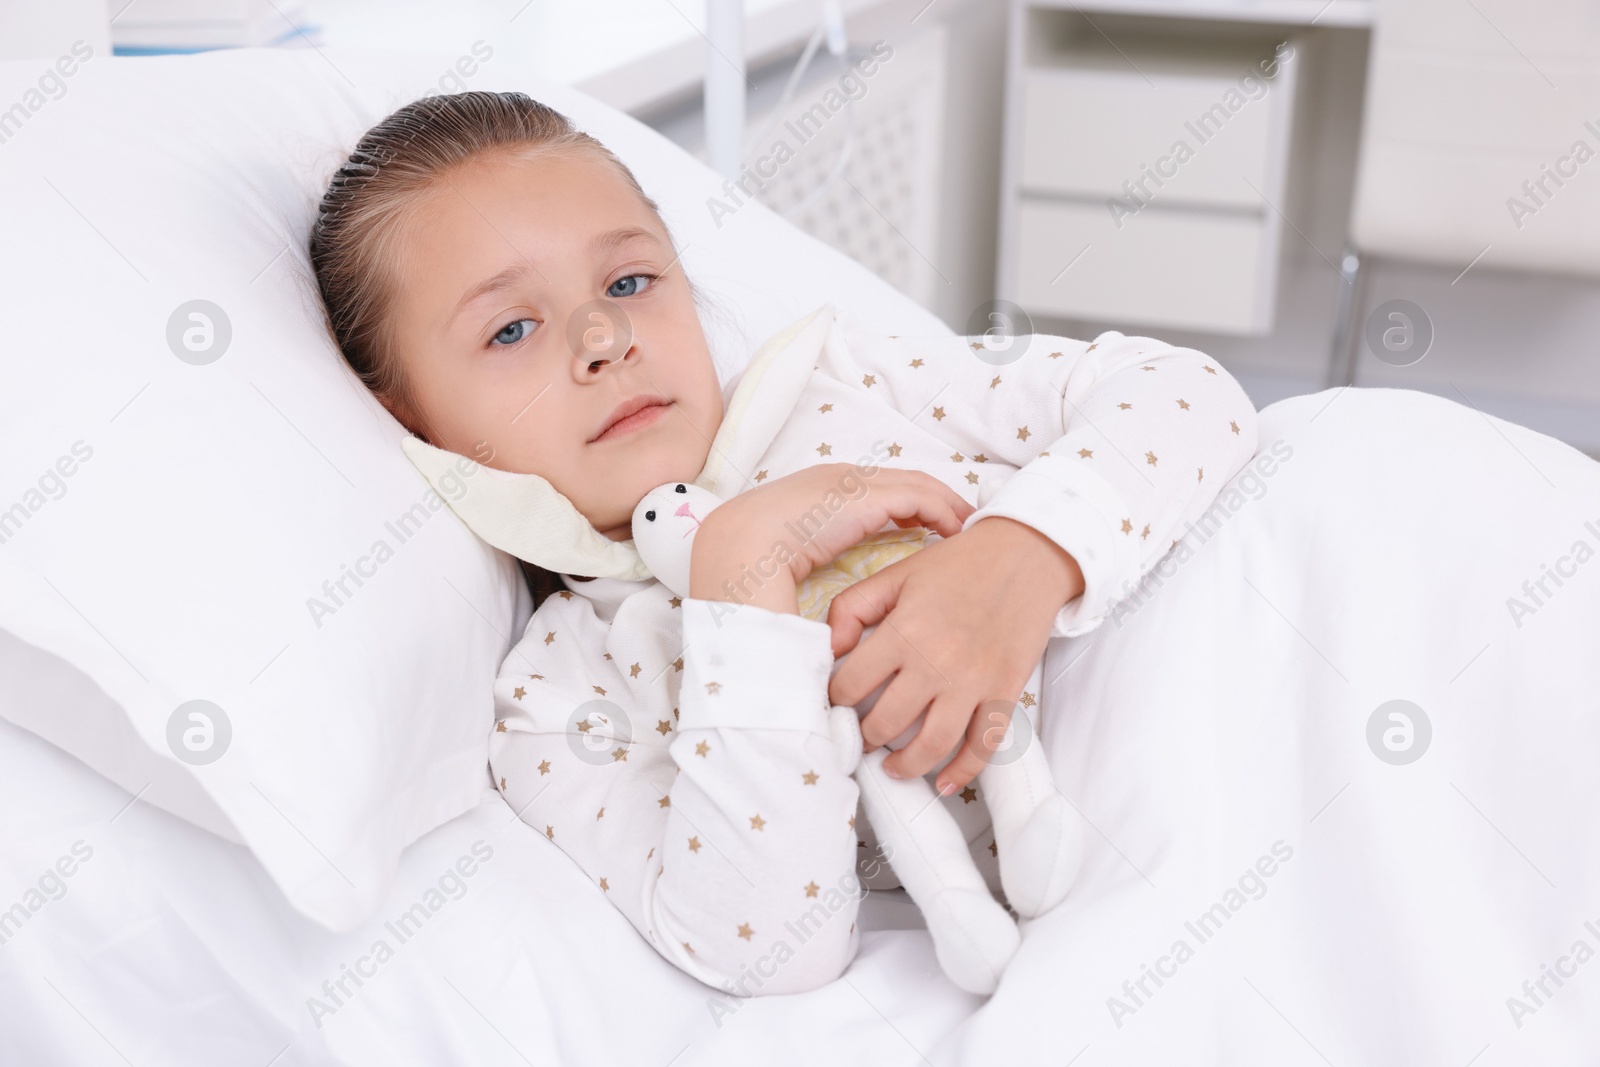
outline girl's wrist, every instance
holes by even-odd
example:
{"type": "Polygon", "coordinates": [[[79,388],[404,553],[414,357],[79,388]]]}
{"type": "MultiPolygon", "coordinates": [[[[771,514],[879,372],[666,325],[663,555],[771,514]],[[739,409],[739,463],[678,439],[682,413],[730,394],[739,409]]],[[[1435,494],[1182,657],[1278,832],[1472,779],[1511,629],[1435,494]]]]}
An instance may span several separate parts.
{"type": "Polygon", "coordinates": [[[1048,537],[1027,524],[1001,516],[986,516],[967,529],[966,534],[987,527],[985,535],[997,537],[1003,542],[1013,542],[1024,551],[1032,551],[1040,565],[1039,581],[1057,590],[1060,595],[1059,604],[1064,605],[1084,593],[1085,580],[1080,567],[1074,557],[1048,537]]]}
{"type": "Polygon", "coordinates": [[[704,525],[691,552],[690,596],[695,599],[752,605],[781,613],[798,614],[797,584],[787,562],[766,557],[753,541],[742,542],[749,548],[741,548],[740,543],[705,537],[704,525]]]}

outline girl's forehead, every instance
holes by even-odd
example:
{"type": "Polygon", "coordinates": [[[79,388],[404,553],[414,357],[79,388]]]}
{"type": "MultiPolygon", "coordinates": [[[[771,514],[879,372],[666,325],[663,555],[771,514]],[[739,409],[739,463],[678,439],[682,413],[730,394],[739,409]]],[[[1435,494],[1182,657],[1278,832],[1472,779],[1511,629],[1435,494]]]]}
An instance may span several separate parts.
{"type": "Polygon", "coordinates": [[[590,151],[568,150],[523,157],[502,155],[442,176],[410,213],[396,263],[403,302],[430,319],[453,321],[484,294],[546,280],[560,280],[578,265],[599,266],[634,255],[672,256],[671,242],[660,220],[613,165],[590,151]]]}
{"type": "Polygon", "coordinates": [[[542,236],[546,243],[574,243],[598,240],[602,235],[629,228],[646,230],[662,241],[667,240],[660,220],[613,165],[595,153],[571,148],[523,155],[502,154],[463,165],[434,183],[426,200],[413,215],[414,229],[431,238],[458,236],[473,245],[498,243],[505,252],[505,242],[542,236]]]}
{"type": "Polygon", "coordinates": [[[513,190],[521,195],[539,198],[569,198],[578,194],[597,201],[628,199],[632,191],[627,180],[614,165],[597,152],[578,146],[566,146],[559,148],[528,146],[521,148],[508,148],[477,156],[454,167],[444,175],[446,186],[462,183],[513,190]]]}

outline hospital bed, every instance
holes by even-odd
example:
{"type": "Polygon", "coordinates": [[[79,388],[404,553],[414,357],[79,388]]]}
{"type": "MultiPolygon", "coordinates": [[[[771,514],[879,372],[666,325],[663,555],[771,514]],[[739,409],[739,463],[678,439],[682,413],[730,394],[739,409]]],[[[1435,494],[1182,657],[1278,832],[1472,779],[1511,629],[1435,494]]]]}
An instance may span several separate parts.
{"type": "MultiPolygon", "coordinates": [[[[1600,1041],[1600,962],[1577,961],[1576,942],[1599,948],[1599,563],[1600,465],[1554,440],[1439,398],[1390,389],[1338,389],[1276,403],[1261,414],[1261,455],[1097,632],[1050,644],[1046,706],[1064,709],[1041,733],[1063,790],[1096,830],[1074,895],[1024,928],[1023,947],[992,999],[963,994],[943,977],[913,908],[893,893],[866,898],[861,953],[841,980],[807,994],[739,1000],[697,983],[662,960],[558,847],[518,821],[484,773],[492,677],[531,611],[516,567],[427,500],[398,443],[403,432],[348,374],[322,329],[304,241],[324,181],[363,129],[459,69],[457,56],[246,50],[177,58],[0,63],[0,109],[19,101],[0,151],[5,238],[0,283],[0,1062],[7,1064],[874,1064],[1588,1063],[1600,1041]]],[[[901,333],[950,330],[856,264],[751,203],[718,225],[704,207],[722,181],[647,128],[498,54],[473,66],[470,89],[520,89],[554,105],[619,153],[662,206],[690,276],[713,297],[703,316],[719,370],[732,377],[762,339],[824,301],[901,333]]]]}

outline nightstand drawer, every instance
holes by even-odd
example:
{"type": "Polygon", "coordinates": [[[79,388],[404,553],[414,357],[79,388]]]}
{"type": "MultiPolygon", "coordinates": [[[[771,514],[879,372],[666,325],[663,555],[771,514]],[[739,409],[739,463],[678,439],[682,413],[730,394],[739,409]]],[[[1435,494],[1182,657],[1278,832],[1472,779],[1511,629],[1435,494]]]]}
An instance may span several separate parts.
{"type": "Polygon", "coordinates": [[[1104,204],[1040,201],[1024,196],[1018,203],[1014,271],[1016,300],[1030,313],[1072,319],[1254,334],[1269,330],[1275,283],[1274,243],[1267,221],[1260,215],[1239,212],[1178,210],[1150,207],[1117,225],[1104,204]]]}
{"type": "Polygon", "coordinates": [[[1233,76],[1149,74],[1093,69],[1033,69],[1025,75],[1020,181],[1022,192],[1038,191],[1098,198],[1129,196],[1129,190],[1145,201],[1258,207],[1270,183],[1272,133],[1281,119],[1276,113],[1289,98],[1276,79],[1266,79],[1246,64],[1233,76]]]}

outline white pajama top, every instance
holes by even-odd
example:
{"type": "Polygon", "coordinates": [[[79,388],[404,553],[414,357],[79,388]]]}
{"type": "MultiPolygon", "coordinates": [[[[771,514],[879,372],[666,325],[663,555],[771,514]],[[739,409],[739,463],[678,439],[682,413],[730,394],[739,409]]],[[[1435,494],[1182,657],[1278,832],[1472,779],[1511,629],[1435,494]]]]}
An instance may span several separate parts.
{"type": "MultiPolygon", "coordinates": [[[[569,856],[661,955],[688,974],[735,996],[808,991],[841,976],[857,950],[856,915],[864,885],[898,884],[871,847],[855,781],[840,771],[829,729],[830,629],[819,619],[679,597],[655,579],[563,578],[569,588],[542,602],[498,674],[489,761],[495,782],[514,811],[569,856]]],[[[1042,334],[1013,338],[1009,349],[992,349],[976,336],[883,336],[827,305],[766,345],[726,394],[724,429],[738,447],[712,450],[721,497],[819,463],[917,469],[937,477],[978,508],[963,528],[994,514],[1025,523],[1074,555],[1086,590],[1057,613],[1052,637],[1085,634],[1166,554],[1256,451],[1256,412],[1240,386],[1218,363],[1198,351],[1110,331],[1089,342],[1042,334]]],[[[942,802],[956,815],[992,888],[1000,886],[976,782],[942,802]]]]}

